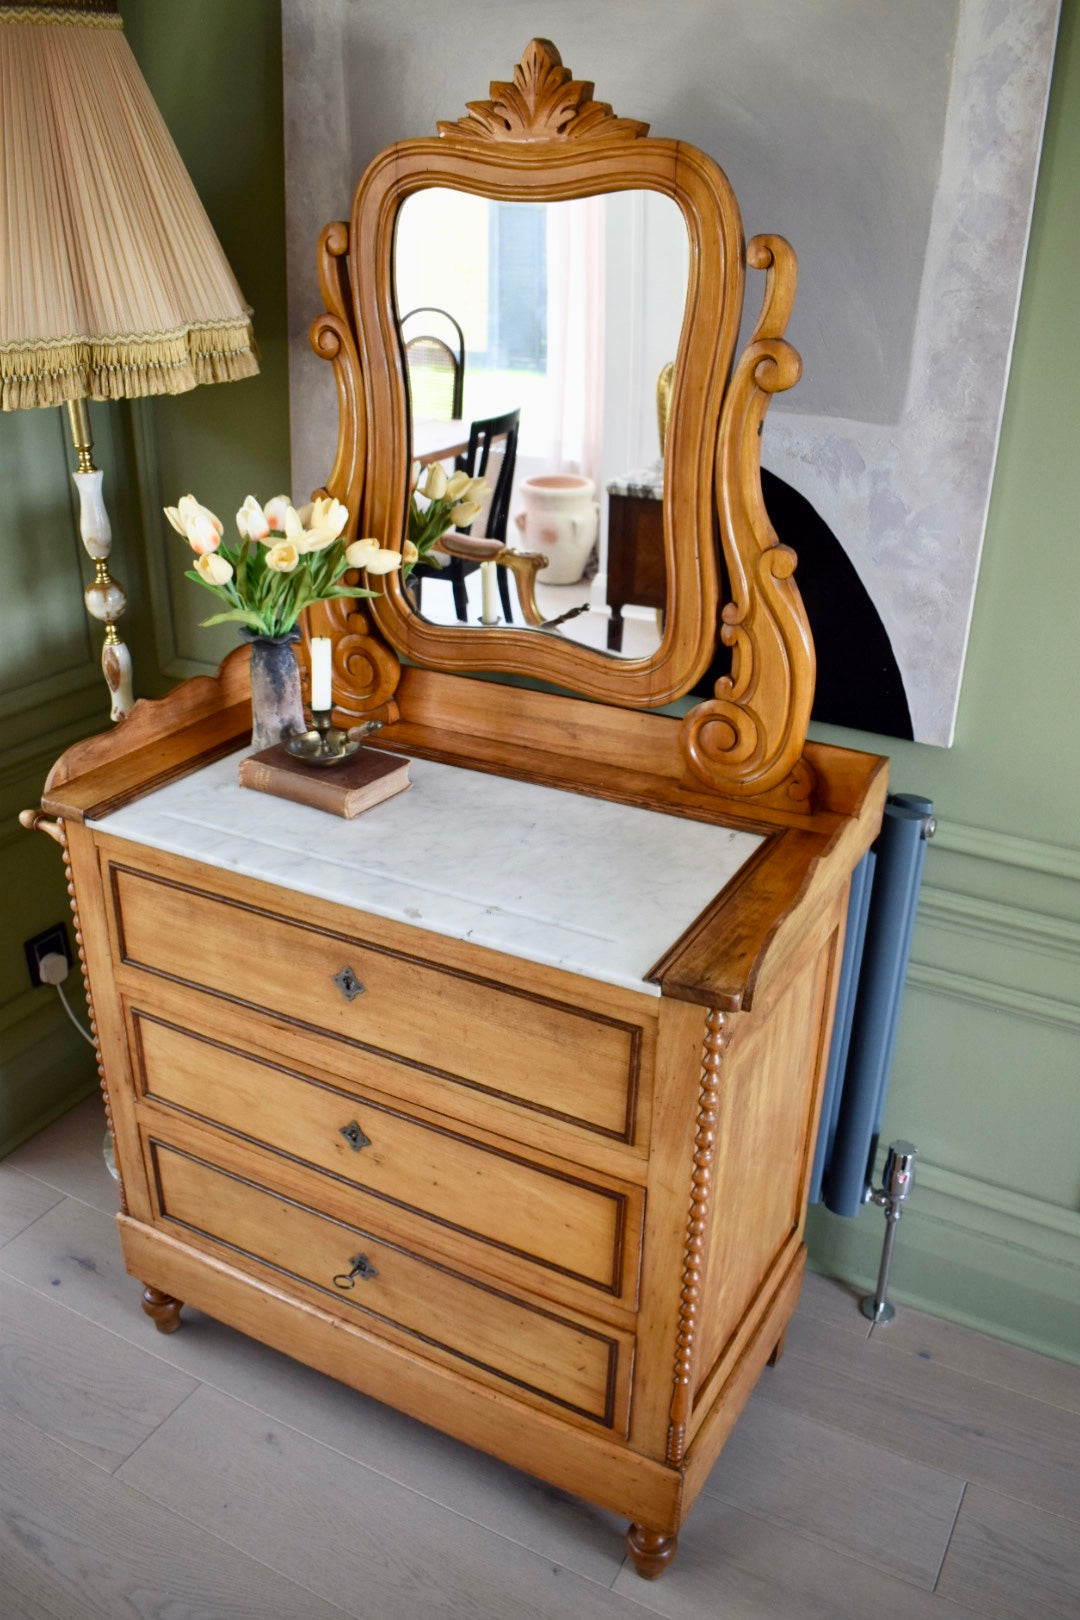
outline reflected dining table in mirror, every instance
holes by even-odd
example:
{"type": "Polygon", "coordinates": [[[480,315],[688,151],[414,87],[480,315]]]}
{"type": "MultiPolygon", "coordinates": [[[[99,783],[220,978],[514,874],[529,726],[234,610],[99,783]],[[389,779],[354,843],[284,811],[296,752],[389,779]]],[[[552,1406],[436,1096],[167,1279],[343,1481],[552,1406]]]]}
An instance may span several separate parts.
{"type": "Polygon", "coordinates": [[[464,455],[468,451],[470,434],[470,422],[463,420],[422,419],[412,423],[412,460],[423,466],[464,455]]]}

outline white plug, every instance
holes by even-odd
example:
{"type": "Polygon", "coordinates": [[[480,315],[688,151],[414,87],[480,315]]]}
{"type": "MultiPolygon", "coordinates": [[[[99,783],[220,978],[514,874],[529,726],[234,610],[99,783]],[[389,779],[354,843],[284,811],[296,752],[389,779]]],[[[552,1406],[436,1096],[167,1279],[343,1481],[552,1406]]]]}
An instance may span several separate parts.
{"type": "Polygon", "coordinates": [[[58,952],[49,952],[38,961],[38,972],[42,983],[57,986],[65,981],[70,971],[70,965],[64,956],[58,952]]]}

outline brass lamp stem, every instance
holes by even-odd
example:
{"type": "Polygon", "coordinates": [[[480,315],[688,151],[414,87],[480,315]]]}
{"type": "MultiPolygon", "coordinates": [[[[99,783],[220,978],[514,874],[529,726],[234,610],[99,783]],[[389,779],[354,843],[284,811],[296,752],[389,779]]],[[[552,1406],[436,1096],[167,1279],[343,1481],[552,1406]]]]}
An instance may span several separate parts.
{"type": "Polygon", "coordinates": [[[120,720],[130,711],[133,702],[131,659],[127,648],[116,630],[116,623],[126,607],[126,593],[110,574],[108,564],[112,542],[111,527],[101,494],[102,474],[95,466],[92,455],[93,441],[86,402],[81,398],[67,402],[68,421],[78,464],[73,475],[80,497],[80,533],[85,548],[94,565],[96,575],[83,594],[87,612],[105,625],[102,665],[103,673],[111,694],[111,719],[120,720]]]}
{"type": "Polygon", "coordinates": [[[71,437],[77,457],[77,469],[80,473],[97,471],[92,458],[93,442],[86,401],[82,398],[66,401],[71,437]]]}

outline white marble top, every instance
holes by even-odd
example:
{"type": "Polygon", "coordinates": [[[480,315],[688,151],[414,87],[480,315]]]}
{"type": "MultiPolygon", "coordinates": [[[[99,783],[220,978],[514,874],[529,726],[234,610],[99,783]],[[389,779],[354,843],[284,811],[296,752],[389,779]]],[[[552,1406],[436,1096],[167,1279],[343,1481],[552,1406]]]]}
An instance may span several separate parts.
{"type": "Polygon", "coordinates": [[[419,759],[411,760],[411,788],[350,820],[238,786],[236,753],[106,816],[94,824],[102,831],[290,889],[639,991],[660,992],[643,977],[758,848],[761,836],[419,759]]]}

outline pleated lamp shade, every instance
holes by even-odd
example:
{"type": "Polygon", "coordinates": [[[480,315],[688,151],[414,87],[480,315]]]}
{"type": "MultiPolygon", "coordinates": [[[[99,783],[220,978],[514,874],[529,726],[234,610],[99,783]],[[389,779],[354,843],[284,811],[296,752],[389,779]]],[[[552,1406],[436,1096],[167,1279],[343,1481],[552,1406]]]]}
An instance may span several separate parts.
{"type": "Polygon", "coordinates": [[[248,377],[259,370],[248,307],[125,38],[115,0],[0,0],[0,354],[3,410],[181,392],[200,384],[248,377]]]}

